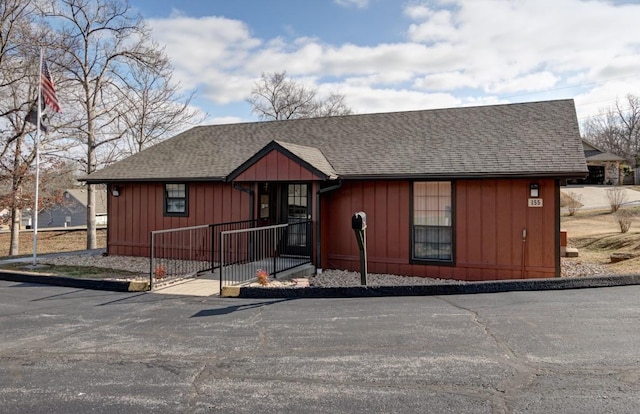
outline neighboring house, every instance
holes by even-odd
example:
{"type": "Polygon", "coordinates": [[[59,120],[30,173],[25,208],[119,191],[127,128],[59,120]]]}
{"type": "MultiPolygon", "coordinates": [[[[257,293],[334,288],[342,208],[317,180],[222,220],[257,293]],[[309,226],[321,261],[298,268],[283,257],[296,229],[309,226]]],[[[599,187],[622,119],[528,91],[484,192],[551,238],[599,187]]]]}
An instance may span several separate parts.
{"type": "Polygon", "coordinates": [[[317,268],[359,270],[359,251],[351,226],[351,216],[359,210],[367,213],[368,272],[473,280],[549,277],[560,276],[560,183],[567,179],[587,176],[587,168],[572,99],[531,103],[359,115],[196,127],[86,177],[88,183],[107,183],[110,189],[108,197],[109,227],[107,246],[108,254],[143,256],[149,255],[149,232],[155,230],[259,218],[261,225],[308,217],[314,222],[313,261],[317,268]]]}
{"type": "Polygon", "coordinates": [[[615,185],[622,184],[620,177],[620,164],[625,161],[622,157],[606,152],[585,140],[582,140],[586,160],[589,172],[589,176],[584,179],[576,181],[579,183],[605,185],[615,185]]]}
{"type": "MultiPolygon", "coordinates": [[[[63,192],[62,201],[58,204],[41,211],[38,216],[38,228],[67,227],[86,226],[87,222],[87,189],[68,189],[63,192]]],[[[96,192],[96,226],[107,226],[107,196],[106,189],[98,189],[96,192]]],[[[27,219],[30,225],[30,215],[27,219]]]]}
{"type": "Polygon", "coordinates": [[[4,208],[0,209],[0,230],[4,230],[4,226],[7,225],[7,228],[11,220],[11,210],[7,208],[4,208]]]}

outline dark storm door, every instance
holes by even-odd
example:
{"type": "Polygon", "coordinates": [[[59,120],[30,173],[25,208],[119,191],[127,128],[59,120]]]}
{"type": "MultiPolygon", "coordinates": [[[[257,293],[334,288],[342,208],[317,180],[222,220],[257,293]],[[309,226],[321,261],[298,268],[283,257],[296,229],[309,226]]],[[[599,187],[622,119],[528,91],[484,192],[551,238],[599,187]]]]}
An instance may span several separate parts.
{"type": "Polygon", "coordinates": [[[288,183],[282,185],[281,219],[283,223],[290,223],[287,229],[285,253],[295,255],[306,255],[310,254],[312,240],[311,239],[311,186],[305,183],[288,183]]]}

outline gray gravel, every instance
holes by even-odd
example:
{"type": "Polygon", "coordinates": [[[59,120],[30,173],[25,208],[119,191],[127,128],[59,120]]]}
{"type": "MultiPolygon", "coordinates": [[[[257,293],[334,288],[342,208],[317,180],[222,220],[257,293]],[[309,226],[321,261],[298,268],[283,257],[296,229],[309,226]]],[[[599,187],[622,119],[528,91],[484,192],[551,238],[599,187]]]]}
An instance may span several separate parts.
{"type": "MultiPolygon", "coordinates": [[[[112,256],[104,256],[100,254],[93,254],[79,255],[73,255],[41,258],[40,262],[44,264],[84,266],[90,266],[129,271],[147,275],[149,271],[149,259],[144,257],[112,256]]],[[[398,285],[460,284],[467,283],[463,281],[420,277],[413,277],[385,274],[368,274],[368,284],[381,286],[398,285]]],[[[360,286],[360,273],[341,270],[326,270],[319,275],[310,278],[310,284],[314,286],[329,287],[360,286]]],[[[599,264],[585,262],[580,258],[561,258],[562,277],[579,277],[601,275],[606,273],[605,267],[599,264]]]]}
{"type": "Polygon", "coordinates": [[[607,274],[608,272],[604,265],[593,263],[585,262],[579,257],[577,258],[561,258],[561,267],[562,277],[579,277],[601,275],[607,274]]]}
{"type": "MultiPolygon", "coordinates": [[[[367,284],[373,286],[401,286],[440,284],[463,284],[467,282],[455,280],[421,277],[414,277],[385,274],[367,274],[367,284]]],[[[361,277],[359,272],[354,272],[343,270],[326,270],[314,277],[309,278],[311,286],[330,287],[358,286],[361,285],[361,277]]]]}
{"type": "Polygon", "coordinates": [[[150,263],[149,258],[145,257],[117,256],[105,256],[101,254],[74,254],[74,255],[50,257],[41,257],[38,263],[57,265],[84,266],[122,270],[139,273],[149,274],[150,263]]]}

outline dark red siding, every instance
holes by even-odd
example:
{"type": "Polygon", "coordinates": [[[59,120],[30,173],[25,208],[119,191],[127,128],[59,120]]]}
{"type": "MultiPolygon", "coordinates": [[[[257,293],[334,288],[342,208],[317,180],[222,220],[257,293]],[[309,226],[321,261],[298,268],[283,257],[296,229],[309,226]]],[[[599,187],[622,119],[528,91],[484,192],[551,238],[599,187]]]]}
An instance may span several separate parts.
{"type": "MultiPolygon", "coordinates": [[[[340,189],[321,194],[321,268],[359,270],[359,255],[350,220],[354,212],[365,211],[368,219],[367,238],[369,272],[470,280],[484,280],[550,277],[556,276],[559,253],[556,248],[558,237],[556,183],[553,179],[537,180],[544,204],[542,208],[527,207],[530,179],[488,179],[484,180],[457,180],[454,185],[455,219],[455,263],[451,265],[431,265],[411,263],[410,229],[411,199],[411,181],[345,181],[340,189]],[[528,232],[523,242],[523,229],[528,232]]],[[[245,220],[250,219],[250,196],[227,183],[189,183],[189,213],[187,217],[165,217],[163,213],[163,183],[123,183],[120,197],[109,196],[108,254],[146,256],[149,252],[149,234],[154,230],[245,220]]],[[[301,180],[308,172],[286,157],[272,173],[270,163],[259,166],[265,180],[301,180]]],[[[312,186],[314,233],[317,212],[315,198],[319,187],[317,181],[312,186]]],[[[246,182],[243,187],[254,188],[255,184],[246,182]]],[[[278,152],[266,156],[281,157],[278,152]]]]}
{"type": "Polygon", "coordinates": [[[150,232],[154,230],[245,220],[250,219],[250,198],[248,194],[235,189],[228,183],[212,183],[188,183],[188,190],[189,198],[188,202],[189,214],[185,217],[165,217],[163,210],[163,195],[164,187],[163,183],[125,183],[120,185],[120,197],[115,197],[110,194],[108,202],[109,226],[107,245],[108,254],[117,255],[148,256],[149,250],[150,232]]]}
{"type": "Polygon", "coordinates": [[[277,151],[273,150],[254,163],[246,170],[239,175],[234,181],[310,181],[320,179],[310,171],[298,163],[292,160],[285,155],[277,151]]]}
{"type": "Polygon", "coordinates": [[[556,225],[557,204],[555,180],[536,180],[539,185],[544,206],[540,208],[528,207],[529,185],[532,181],[523,179],[499,180],[460,180],[455,182],[455,265],[440,265],[410,264],[410,182],[396,181],[366,182],[345,182],[341,189],[322,197],[322,268],[360,270],[357,244],[349,223],[352,214],[357,211],[366,211],[368,220],[367,237],[369,273],[388,273],[468,280],[485,280],[548,277],[556,277],[556,238],[559,230],[556,225]],[[527,236],[523,243],[523,229],[527,230],[527,236]]]}

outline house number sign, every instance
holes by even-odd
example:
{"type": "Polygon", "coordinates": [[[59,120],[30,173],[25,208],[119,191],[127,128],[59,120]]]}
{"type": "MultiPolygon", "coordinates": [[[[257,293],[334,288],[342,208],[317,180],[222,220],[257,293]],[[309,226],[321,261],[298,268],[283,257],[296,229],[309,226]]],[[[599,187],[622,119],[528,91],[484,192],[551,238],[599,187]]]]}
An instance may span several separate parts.
{"type": "Polygon", "coordinates": [[[543,207],[543,199],[541,198],[529,198],[528,201],[528,207],[543,207]]]}

